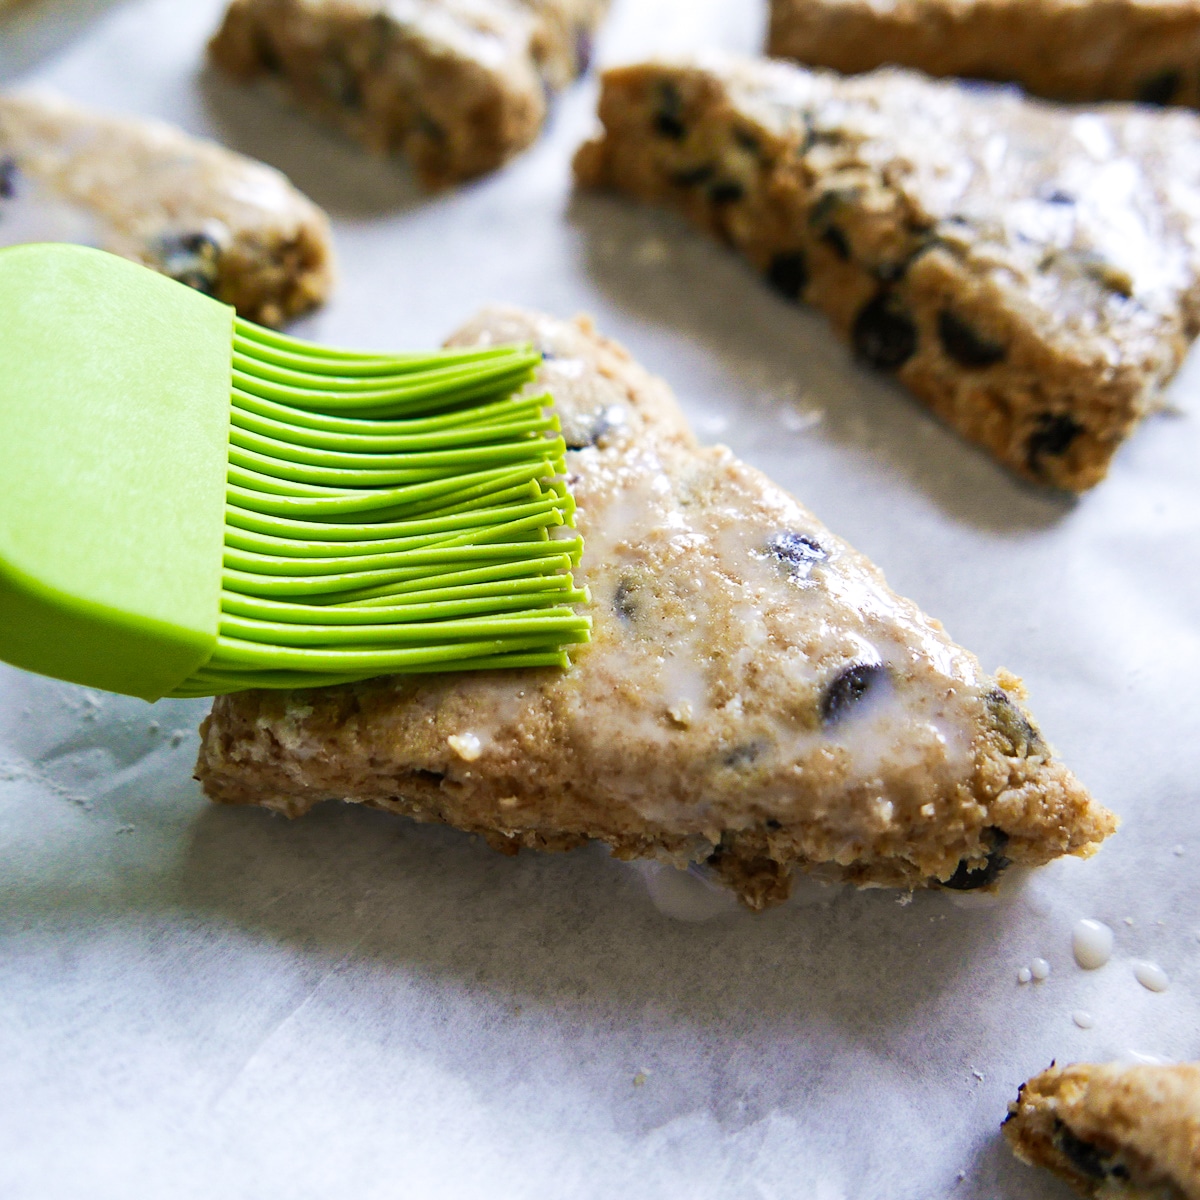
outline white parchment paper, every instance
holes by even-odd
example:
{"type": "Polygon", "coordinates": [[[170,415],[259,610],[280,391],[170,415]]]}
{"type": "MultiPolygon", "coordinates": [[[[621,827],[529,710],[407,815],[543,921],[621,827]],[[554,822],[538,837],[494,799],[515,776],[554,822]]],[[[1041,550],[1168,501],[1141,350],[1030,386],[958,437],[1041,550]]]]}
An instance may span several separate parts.
{"type": "MultiPolygon", "coordinates": [[[[583,309],[675,386],[697,425],[791,488],[983,659],[1023,674],[1047,736],[1125,825],[1094,861],[1053,864],[992,901],[801,888],[796,904],[756,917],[738,911],[695,925],[663,916],[639,873],[594,851],[505,859],[461,835],[333,804],[298,822],[209,806],[190,777],[203,703],[139,704],[0,669],[0,1195],[8,1200],[155,1197],[661,1197],[832,1200],[1048,1200],[1066,1189],[1013,1161],[997,1130],[1019,1082],[1052,1060],[1200,1054],[1200,475],[1199,368],[1194,360],[1173,391],[1175,410],[1150,420],[1118,456],[1110,480],[1078,503],[1025,488],[940,426],[897,388],[855,367],[820,318],[777,301],[739,260],[668,217],[611,199],[570,196],[569,156],[592,124],[594,83],[564,97],[541,144],[499,175],[445,196],[420,196],[403,167],[373,162],[294,115],[205,74],[201,50],[220,13],[217,0],[41,0],[0,23],[0,83],[36,78],[94,105],[161,116],[279,165],[333,215],[343,270],[336,299],[300,331],[328,341],[386,348],[431,346],[486,301],[512,301],[568,316],[583,309]],[[1070,958],[1070,928],[1079,917],[1101,918],[1117,932],[1113,962],[1085,973],[1070,958]],[[1157,995],[1134,980],[1134,961],[1157,961],[1172,981],[1157,995]],[[1016,973],[1040,956],[1051,965],[1047,981],[1019,986],[1016,973]]],[[[730,0],[623,0],[600,45],[605,61],[707,44],[752,50],[762,35],[759,5],[730,0]]]]}

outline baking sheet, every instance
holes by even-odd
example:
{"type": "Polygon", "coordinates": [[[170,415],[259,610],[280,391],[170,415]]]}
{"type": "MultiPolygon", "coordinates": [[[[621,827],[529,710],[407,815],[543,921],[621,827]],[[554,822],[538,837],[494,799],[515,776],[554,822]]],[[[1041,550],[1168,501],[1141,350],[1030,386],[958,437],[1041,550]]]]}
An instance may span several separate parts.
{"type": "MultiPolygon", "coordinates": [[[[208,806],[190,776],[204,704],[122,700],[0,669],[0,1196],[21,1197],[666,1197],[834,1200],[1052,1200],[1068,1191],[1011,1159],[997,1129],[1019,1082],[1052,1060],[1200,1054],[1200,783],[1200,433],[1194,358],[1172,392],[1173,409],[1149,422],[1117,457],[1110,480],[1077,503],[1024,487],[946,431],[896,388],[856,368],[819,319],[776,300],[736,258],[661,214],[569,191],[569,155],[591,126],[596,91],[589,82],[562,99],[543,142],[501,174],[446,196],[422,197],[402,167],[373,162],[292,114],[207,76],[200,51],[220,12],[215,0],[45,0],[0,23],[0,82],[37,78],[94,105],[161,116],[278,164],[333,215],[343,275],[333,304],[298,328],[321,339],[379,348],[433,345],[486,301],[512,301],[567,316],[583,309],[676,387],[697,427],[785,483],[983,659],[1023,674],[1047,736],[1125,825],[1092,862],[1064,861],[1017,882],[1000,899],[802,888],[795,904],[757,917],[737,911],[692,924],[662,914],[640,873],[595,851],[505,859],[463,835],[332,804],[297,822],[208,806]],[[1117,933],[1113,962],[1093,973],[1073,965],[1069,932],[1080,917],[1106,920],[1117,933]],[[1144,958],[1164,966],[1172,984],[1159,995],[1138,985],[1131,964],[1144,958]],[[1040,955],[1052,968],[1047,981],[1020,986],[1016,972],[1040,955]]],[[[734,0],[624,0],[600,42],[603,61],[707,45],[752,49],[762,35],[761,8],[734,0]]]]}

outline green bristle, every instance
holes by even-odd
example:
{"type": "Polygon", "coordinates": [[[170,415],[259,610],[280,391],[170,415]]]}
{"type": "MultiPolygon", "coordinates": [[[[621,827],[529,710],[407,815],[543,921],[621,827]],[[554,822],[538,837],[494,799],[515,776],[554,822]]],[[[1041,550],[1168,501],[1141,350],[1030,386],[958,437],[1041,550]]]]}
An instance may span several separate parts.
{"type": "Polygon", "coordinates": [[[222,611],[216,654],[171,694],[182,697],[220,694],[250,688],[315,687],[395,673],[568,666],[566,647],[588,641],[591,621],[572,607],[589,602],[570,574],[583,552],[580,537],[550,532],[574,524],[574,502],[562,479],[565,449],[550,395],[518,395],[541,358],[528,348],[488,348],[402,356],[368,355],[318,347],[236,320],[222,611]]]}

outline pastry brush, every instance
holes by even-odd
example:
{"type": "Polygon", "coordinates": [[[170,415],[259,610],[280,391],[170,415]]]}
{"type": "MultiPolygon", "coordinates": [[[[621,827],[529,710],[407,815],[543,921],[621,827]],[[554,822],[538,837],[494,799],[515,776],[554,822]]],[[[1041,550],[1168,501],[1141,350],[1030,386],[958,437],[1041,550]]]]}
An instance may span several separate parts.
{"type": "Polygon", "coordinates": [[[387,356],[324,348],[256,326],[217,301],[135,264],[94,249],[57,244],[15,246],[0,254],[0,658],[37,673],[150,700],[264,688],[313,687],[393,674],[568,665],[567,646],[588,641],[587,595],[571,578],[582,548],[563,475],[565,450],[551,396],[527,388],[540,357],[528,347],[485,347],[387,356]]]}

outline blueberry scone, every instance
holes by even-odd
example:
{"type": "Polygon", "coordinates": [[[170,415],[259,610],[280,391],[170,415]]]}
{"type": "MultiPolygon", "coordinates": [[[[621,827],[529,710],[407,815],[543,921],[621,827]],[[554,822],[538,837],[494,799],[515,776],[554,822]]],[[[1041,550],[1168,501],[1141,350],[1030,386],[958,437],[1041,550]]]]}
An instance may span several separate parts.
{"type": "Polygon", "coordinates": [[[768,50],[770,54],[851,74],[890,64],[918,69],[934,76],[959,76],[1019,83],[1032,93],[1063,101],[1134,100],[1154,104],[1200,104],[1200,0],[966,0],[771,0],[768,50]]]}
{"type": "Polygon", "coordinates": [[[999,89],[968,88],[890,69],[850,79],[767,60],[717,58],[688,64],[645,63],[606,72],[600,104],[603,136],[581,147],[574,166],[581,186],[612,189],[674,208],[743,252],[782,295],[821,307],[865,362],[896,376],[947,422],[1025,478],[1079,492],[1101,481],[1121,441],[1156,403],[1197,332],[1200,303],[1200,119],[1188,112],[1114,107],[1096,111],[1058,109],[999,89]]]}
{"type": "Polygon", "coordinates": [[[209,48],[213,63],[238,80],[273,79],[291,98],[379,154],[405,153],[427,187],[440,187],[494,170],[536,139],[546,115],[548,94],[567,85],[588,66],[593,36],[609,0],[233,0],[209,48]]]}
{"type": "Polygon", "coordinates": [[[1171,1065],[1080,1064],[1046,1071],[1023,1084],[1005,1122],[1004,1133],[1018,1157],[1027,1163],[1048,1168],[1085,1196],[1105,1200],[1200,1200],[1200,1063],[1171,1065]]]}
{"type": "Polygon", "coordinates": [[[699,447],[670,391],[582,321],[570,324],[509,309],[485,313],[452,339],[454,346],[532,341],[545,357],[534,387],[553,391],[570,449],[567,470],[586,549],[575,578],[592,589],[593,636],[566,671],[493,672],[378,681],[322,691],[242,694],[219,698],[203,727],[198,777],[213,800],[298,815],[334,797],[481,834],[498,850],[564,850],[598,838],[620,857],[706,864],[753,909],[783,900],[798,866],[865,886],[985,888],[1011,863],[1040,864],[1063,854],[1090,855],[1116,824],[1053,754],[1021,705],[1020,681],[1004,673],[994,680],[930,618],[888,589],[879,571],[777,486],[723,448],[699,447]]]}
{"type": "Polygon", "coordinates": [[[332,253],[327,217],[276,170],[157,121],[98,114],[45,91],[0,94],[0,244],[40,241],[73,241],[93,245],[146,265],[234,306],[242,316],[276,326],[324,301],[331,285],[332,253]]]}

